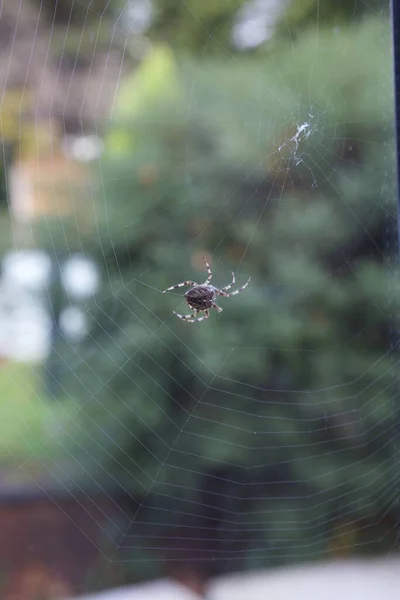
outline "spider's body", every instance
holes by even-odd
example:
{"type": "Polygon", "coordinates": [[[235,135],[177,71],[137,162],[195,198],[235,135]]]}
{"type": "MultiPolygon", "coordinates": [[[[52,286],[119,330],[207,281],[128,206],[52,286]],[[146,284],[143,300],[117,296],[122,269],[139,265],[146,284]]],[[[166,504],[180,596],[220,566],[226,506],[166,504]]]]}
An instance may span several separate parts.
{"type": "Polygon", "coordinates": [[[211,308],[215,300],[216,296],[216,291],[214,287],[210,285],[202,284],[204,285],[197,285],[192,288],[185,293],[185,297],[186,301],[190,307],[196,310],[203,311],[211,308]]]}
{"type": "Polygon", "coordinates": [[[235,276],[232,272],[232,282],[220,289],[210,285],[212,274],[210,267],[206,259],[204,259],[208,274],[208,278],[204,283],[200,285],[193,281],[188,280],[176,285],[172,286],[162,293],[184,286],[194,286],[185,293],[185,299],[189,306],[193,309],[194,313],[189,315],[182,315],[175,313],[177,317],[188,322],[197,322],[205,320],[209,317],[209,310],[213,308],[220,312],[224,310],[215,303],[217,295],[228,298],[237,294],[244,290],[250,281],[250,277],[244,286],[230,293],[226,293],[235,283],[235,276]],[[205,315],[198,317],[197,315],[203,311],[205,315]]]}

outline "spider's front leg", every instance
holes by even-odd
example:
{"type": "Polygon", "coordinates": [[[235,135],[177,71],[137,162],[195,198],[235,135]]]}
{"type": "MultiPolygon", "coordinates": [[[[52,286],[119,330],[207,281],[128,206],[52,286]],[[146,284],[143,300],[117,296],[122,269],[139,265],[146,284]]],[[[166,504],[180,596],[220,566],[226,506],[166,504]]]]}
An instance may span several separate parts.
{"type": "Polygon", "coordinates": [[[188,280],[172,286],[163,291],[162,293],[165,293],[172,290],[180,287],[189,286],[194,286],[198,285],[197,283],[193,281],[188,280]]]}
{"type": "Polygon", "coordinates": [[[222,312],[223,309],[215,303],[213,301],[212,306],[215,310],[216,309],[218,313],[222,312]]]}
{"type": "Polygon", "coordinates": [[[212,272],[209,264],[206,258],[204,256],[203,259],[204,260],[208,275],[208,277],[204,284],[204,285],[208,285],[210,282],[212,278],[212,272]]]}
{"type": "Polygon", "coordinates": [[[230,293],[226,293],[225,291],[222,291],[227,288],[223,288],[222,290],[217,290],[217,292],[216,293],[224,297],[228,297],[227,298],[231,297],[240,293],[247,287],[251,280],[251,277],[249,277],[248,281],[240,288],[230,293]]]}
{"type": "Polygon", "coordinates": [[[232,282],[226,286],[225,285],[222,289],[221,287],[221,291],[226,291],[230,289],[235,283],[235,275],[233,271],[232,273],[232,282]]]}

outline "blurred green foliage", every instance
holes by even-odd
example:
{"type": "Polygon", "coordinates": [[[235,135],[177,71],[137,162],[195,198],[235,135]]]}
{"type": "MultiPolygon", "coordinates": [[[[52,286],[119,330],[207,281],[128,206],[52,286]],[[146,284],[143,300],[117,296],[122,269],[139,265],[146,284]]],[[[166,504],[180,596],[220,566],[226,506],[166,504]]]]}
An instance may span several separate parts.
{"type": "MultiPolygon", "coordinates": [[[[395,228],[392,71],[389,27],[378,19],[338,31],[311,32],[273,56],[223,62],[179,60],[177,95],[166,95],[151,85],[147,103],[128,102],[112,125],[97,175],[95,235],[80,244],[103,265],[104,288],[94,301],[84,303],[92,324],[89,337],[77,347],[61,341],[53,351],[64,373],[63,389],[81,404],[80,417],[67,426],[64,439],[76,456],[75,482],[124,491],[138,506],[130,533],[129,548],[120,547],[121,560],[129,560],[138,579],[156,570],[156,562],[146,559],[151,539],[161,555],[218,570],[273,565],[316,557],[328,551],[338,521],[376,523],[357,530],[353,543],[357,551],[389,549],[392,541],[379,515],[392,511],[395,446],[390,434],[393,426],[393,360],[388,350],[389,306],[393,293],[389,285],[388,233],[395,228]],[[227,285],[234,270],[240,286],[251,274],[252,282],[245,293],[223,302],[223,314],[212,313],[208,322],[192,325],[180,322],[171,311],[187,312],[181,294],[161,295],[162,290],[185,279],[204,281],[203,253],[211,258],[215,286],[227,285]]],[[[70,252],[70,245],[59,237],[59,251],[70,252]]]]}
{"type": "Polygon", "coordinates": [[[173,43],[174,47],[193,50],[204,53],[214,52],[225,54],[231,50],[231,31],[239,9],[246,4],[246,0],[221,0],[217,2],[198,0],[191,0],[187,2],[177,2],[173,0],[156,0],[154,4],[155,8],[155,16],[149,34],[157,39],[166,40],[173,43]]]}
{"type": "Polygon", "coordinates": [[[282,21],[280,31],[291,35],[302,31],[309,26],[322,27],[346,26],[350,21],[357,21],[362,17],[366,15],[381,15],[387,13],[389,9],[389,3],[381,0],[370,0],[367,2],[356,0],[323,0],[295,0],[289,3],[285,13],[285,17],[282,21]]]}
{"type": "Polygon", "coordinates": [[[34,471],[42,459],[50,455],[54,458],[57,447],[57,431],[63,427],[64,423],[74,415],[74,404],[65,400],[62,402],[50,404],[42,391],[41,371],[34,366],[15,362],[3,362],[0,366],[0,387],[1,391],[0,402],[0,461],[3,469],[5,465],[20,467],[18,474],[10,473],[7,480],[12,480],[17,477],[26,478],[30,471],[34,471]]]}
{"type": "MultiPolygon", "coordinates": [[[[240,18],[241,9],[248,8],[253,4],[254,15],[257,15],[257,4],[247,0],[221,0],[217,2],[210,0],[191,0],[184,2],[177,2],[173,0],[154,0],[155,16],[149,34],[156,39],[166,40],[176,48],[193,51],[202,55],[210,53],[228,56],[235,51],[231,38],[232,27],[240,18]]],[[[357,0],[293,0],[285,4],[278,29],[280,35],[292,37],[310,27],[331,27],[345,25],[352,20],[357,20],[365,14],[379,14],[387,12],[389,4],[380,0],[372,0],[368,3],[357,0]]],[[[269,40],[264,46],[269,47],[269,40]]]]}
{"type": "MultiPolygon", "coordinates": [[[[247,0],[188,0],[184,2],[173,0],[152,0],[153,17],[149,29],[146,33],[151,39],[170,43],[177,49],[202,54],[219,54],[226,57],[236,50],[232,45],[231,34],[233,25],[240,17],[240,11],[252,4],[247,0]]],[[[129,13],[127,0],[81,0],[74,2],[67,0],[31,0],[40,8],[45,19],[54,26],[54,34],[52,38],[52,45],[57,55],[57,48],[63,48],[63,54],[72,56],[78,49],[80,61],[90,60],[92,56],[92,44],[96,39],[96,48],[101,48],[102,40],[109,39],[111,31],[113,46],[125,40],[125,36],[115,35],[115,27],[122,35],[130,29],[125,17],[129,13]],[[85,35],[81,36],[83,23],[85,35]],[[58,38],[62,38],[58,44],[58,38]]],[[[381,0],[370,0],[368,3],[356,0],[294,0],[285,6],[278,31],[280,35],[292,37],[309,26],[327,27],[342,26],[367,14],[380,14],[388,10],[389,3],[381,0]]]]}

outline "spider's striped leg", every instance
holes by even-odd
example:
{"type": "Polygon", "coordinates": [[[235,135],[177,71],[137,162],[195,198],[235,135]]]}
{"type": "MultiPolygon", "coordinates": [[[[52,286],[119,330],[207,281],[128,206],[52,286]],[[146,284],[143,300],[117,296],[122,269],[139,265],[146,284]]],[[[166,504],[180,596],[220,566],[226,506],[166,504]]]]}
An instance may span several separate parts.
{"type": "Polygon", "coordinates": [[[195,322],[200,322],[206,319],[208,319],[209,315],[209,311],[207,308],[204,312],[204,315],[198,318],[196,316],[199,312],[197,309],[194,315],[181,315],[175,312],[174,313],[177,317],[186,322],[194,323],[195,322]]]}
{"type": "Polygon", "coordinates": [[[205,263],[208,274],[208,277],[204,284],[204,285],[208,285],[210,282],[212,278],[212,274],[210,266],[205,257],[203,257],[203,259],[205,263]]]}
{"type": "Polygon", "coordinates": [[[170,287],[163,291],[162,293],[166,293],[166,292],[180,287],[187,286],[194,286],[198,285],[197,283],[193,281],[188,280],[186,281],[185,281],[170,287]]]}
{"type": "Polygon", "coordinates": [[[209,311],[207,308],[204,312],[203,316],[197,318],[193,321],[191,322],[200,322],[209,318],[209,311]]]}
{"type": "Polygon", "coordinates": [[[197,316],[198,312],[199,311],[195,310],[194,314],[184,315],[179,314],[174,311],[173,312],[176,316],[182,320],[189,321],[193,319],[197,316]]]}
{"type": "Polygon", "coordinates": [[[225,294],[226,297],[230,297],[235,295],[243,291],[248,285],[251,279],[251,277],[249,277],[248,281],[240,288],[239,289],[232,292],[228,294],[225,294]]]}
{"type": "Polygon", "coordinates": [[[222,288],[221,287],[221,291],[225,291],[231,288],[235,283],[235,276],[233,271],[232,274],[232,282],[228,285],[222,288]]]}
{"type": "Polygon", "coordinates": [[[218,313],[222,312],[223,309],[217,305],[217,304],[213,302],[212,305],[213,308],[217,310],[218,313]]]}

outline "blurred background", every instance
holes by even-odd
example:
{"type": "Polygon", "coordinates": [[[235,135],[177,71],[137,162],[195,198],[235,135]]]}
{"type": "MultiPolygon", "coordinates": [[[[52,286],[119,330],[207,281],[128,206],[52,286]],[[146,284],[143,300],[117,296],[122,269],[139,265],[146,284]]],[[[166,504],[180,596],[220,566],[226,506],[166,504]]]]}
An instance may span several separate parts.
{"type": "Polygon", "coordinates": [[[400,430],[398,330],[399,301],[391,20],[388,0],[40,0],[3,0],[0,4],[0,476],[0,597],[5,600],[49,600],[79,596],[108,599],[137,598],[255,598],[330,597],[394,599],[400,588],[400,430]],[[218,302],[225,310],[200,323],[184,323],[172,313],[188,314],[183,287],[163,295],[165,289],[186,280],[205,282],[204,255],[211,264],[214,286],[227,286],[235,273],[238,288],[252,277],[244,293],[218,302]]]}

